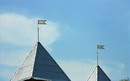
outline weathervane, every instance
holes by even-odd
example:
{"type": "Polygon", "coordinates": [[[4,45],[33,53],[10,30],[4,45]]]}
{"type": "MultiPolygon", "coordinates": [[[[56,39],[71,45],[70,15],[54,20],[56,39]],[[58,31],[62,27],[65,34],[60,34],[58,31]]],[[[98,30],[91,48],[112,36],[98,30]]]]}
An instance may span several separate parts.
{"type": "MultiPolygon", "coordinates": [[[[97,49],[105,49],[104,46],[105,45],[97,45],[97,49]]],[[[97,50],[97,67],[99,64],[99,55],[97,50]]]]}
{"type": "Polygon", "coordinates": [[[42,24],[46,25],[46,20],[38,20],[37,32],[38,37],[37,35],[38,38],[38,43],[39,41],[39,25],[42,24]]]}

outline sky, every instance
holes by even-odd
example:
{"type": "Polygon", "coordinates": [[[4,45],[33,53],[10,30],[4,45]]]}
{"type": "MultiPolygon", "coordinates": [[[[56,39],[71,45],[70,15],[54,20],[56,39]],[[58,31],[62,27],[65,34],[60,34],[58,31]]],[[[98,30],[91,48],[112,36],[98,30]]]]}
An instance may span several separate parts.
{"type": "Polygon", "coordinates": [[[0,81],[9,81],[18,67],[19,67],[36,43],[37,41],[37,20],[41,19],[46,20],[47,25],[39,25],[40,29],[40,41],[42,44],[56,61],[72,81],[86,81],[93,70],[96,66],[96,55],[97,51],[99,52],[99,64],[104,71],[109,77],[113,81],[118,81],[125,78],[130,78],[130,61],[129,63],[130,55],[130,44],[130,29],[130,0],[0,0],[0,81]],[[104,50],[97,50],[96,46],[99,45],[106,45],[104,50]]]}

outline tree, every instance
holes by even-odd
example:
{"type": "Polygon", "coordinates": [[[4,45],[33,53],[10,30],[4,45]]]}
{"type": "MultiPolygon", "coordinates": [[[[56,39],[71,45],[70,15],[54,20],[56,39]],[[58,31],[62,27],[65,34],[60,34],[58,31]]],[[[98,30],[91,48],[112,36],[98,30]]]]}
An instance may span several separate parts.
{"type": "Polygon", "coordinates": [[[128,77],[127,79],[123,79],[119,81],[130,81],[128,77]]]}

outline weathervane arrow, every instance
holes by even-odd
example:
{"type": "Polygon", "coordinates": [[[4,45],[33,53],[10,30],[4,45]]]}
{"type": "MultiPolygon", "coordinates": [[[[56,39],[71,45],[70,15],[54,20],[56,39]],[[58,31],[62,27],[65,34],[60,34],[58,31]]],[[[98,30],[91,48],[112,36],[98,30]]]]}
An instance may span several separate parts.
{"type": "MultiPolygon", "coordinates": [[[[105,49],[104,46],[105,45],[97,45],[97,49],[105,49]]],[[[99,55],[97,50],[97,67],[99,64],[99,55]]]]}
{"type": "Polygon", "coordinates": [[[42,24],[46,25],[46,20],[38,20],[37,32],[38,38],[38,43],[39,41],[39,25],[42,24]]]}

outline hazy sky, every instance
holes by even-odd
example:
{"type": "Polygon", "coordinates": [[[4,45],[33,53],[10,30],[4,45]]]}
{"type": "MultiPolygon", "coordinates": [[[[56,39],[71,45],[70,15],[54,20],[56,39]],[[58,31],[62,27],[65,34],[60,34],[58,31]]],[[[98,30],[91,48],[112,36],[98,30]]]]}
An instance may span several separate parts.
{"type": "Polygon", "coordinates": [[[36,43],[37,41],[37,19],[43,19],[47,20],[47,25],[40,25],[40,41],[42,44],[62,68],[68,76],[72,81],[86,81],[89,76],[95,67],[96,65],[96,51],[97,53],[96,45],[101,44],[105,45],[105,50],[99,50],[99,64],[112,81],[118,81],[123,78],[130,78],[130,65],[129,61],[130,57],[130,28],[130,0],[0,0],[0,81],[8,81],[16,70],[21,64],[36,43]]]}

